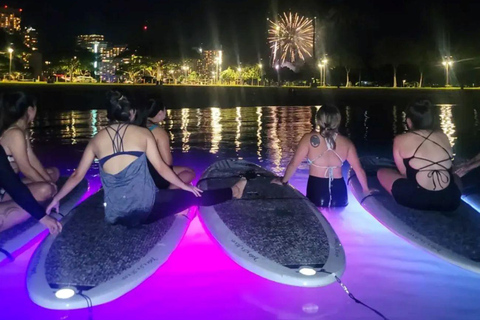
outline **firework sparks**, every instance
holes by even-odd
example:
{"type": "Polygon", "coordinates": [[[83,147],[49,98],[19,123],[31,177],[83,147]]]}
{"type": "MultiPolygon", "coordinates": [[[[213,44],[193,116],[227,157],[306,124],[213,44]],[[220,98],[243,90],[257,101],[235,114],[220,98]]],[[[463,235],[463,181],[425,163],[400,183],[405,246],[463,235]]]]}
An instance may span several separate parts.
{"type": "Polygon", "coordinates": [[[278,21],[276,22],[269,20],[270,26],[268,33],[268,40],[272,51],[273,61],[275,64],[278,60],[283,64],[286,62],[294,63],[300,60],[304,61],[308,57],[312,57],[314,34],[314,28],[312,20],[297,14],[288,13],[283,13],[283,15],[279,15],[278,21]]]}

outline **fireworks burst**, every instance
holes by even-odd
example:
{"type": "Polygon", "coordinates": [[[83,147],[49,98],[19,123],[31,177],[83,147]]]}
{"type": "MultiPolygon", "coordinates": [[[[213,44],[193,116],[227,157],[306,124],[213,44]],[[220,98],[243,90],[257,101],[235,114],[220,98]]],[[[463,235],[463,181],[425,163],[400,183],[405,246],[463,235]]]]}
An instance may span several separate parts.
{"type": "Polygon", "coordinates": [[[276,22],[269,20],[270,26],[268,33],[268,41],[272,50],[273,60],[274,65],[278,60],[282,65],[286,62],[294,63],[300,60],[304,61],[308,57],[312,57],[314,34],[313,20],[300,16],[296,13],[294,14],[290,13],[283,13],[276,22]]]}

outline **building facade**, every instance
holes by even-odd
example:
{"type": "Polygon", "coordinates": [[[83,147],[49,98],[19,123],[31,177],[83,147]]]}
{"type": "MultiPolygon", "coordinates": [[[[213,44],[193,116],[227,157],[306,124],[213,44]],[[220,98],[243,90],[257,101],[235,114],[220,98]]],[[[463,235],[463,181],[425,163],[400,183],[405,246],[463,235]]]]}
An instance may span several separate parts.
{"type": "Polygon", "coordinates": [[[0,7],[0,28],[1,28],[5,29],[8,33],[12,33],[21,31],[21,12],[24,10],[20,9],[11,8],[5,5],[4,7],[0,7]]]}
{"type": "Polygon", "coordinates": [[[39,50],[38,49],[38,33],[35,28],[30,27],[26,27],[24,30],[23,34],[24,44],[33,51],[39,50]]]}
{"type": "Polygon", "coordinates": [[[208,78],[214,79],[218,79],[220,74],[222,70],[223,56],[223,50],[202,50],[202,59],[200,69],[200,73],[208,78]]]}

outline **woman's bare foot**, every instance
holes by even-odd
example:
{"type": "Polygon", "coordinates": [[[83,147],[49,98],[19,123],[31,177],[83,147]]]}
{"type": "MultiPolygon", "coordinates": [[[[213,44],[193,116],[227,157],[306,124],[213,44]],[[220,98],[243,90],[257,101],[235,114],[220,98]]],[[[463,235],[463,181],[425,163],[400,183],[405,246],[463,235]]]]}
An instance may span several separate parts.
{"type": "Polygon", "coordinates": [[[233,198],[240,199],[242,198],[245,187],[247,183],[247,179],[245,178],[241,178],[232,188],[232,190],[233,198]]]}

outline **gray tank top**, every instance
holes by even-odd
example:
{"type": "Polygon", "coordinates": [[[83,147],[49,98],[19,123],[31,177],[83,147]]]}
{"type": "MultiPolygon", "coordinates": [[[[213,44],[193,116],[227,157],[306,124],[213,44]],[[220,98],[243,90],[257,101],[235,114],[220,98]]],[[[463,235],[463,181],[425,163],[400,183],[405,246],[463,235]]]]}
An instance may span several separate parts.
{"type": "Polygon", "coordinates": [[[112,145],[114,153],[99,160],[101,181],[104,189],[104,195],[105,217],[106,221],[113,224],[118,223],[130,225],[137,225],[145,221],[150,214],[154,204],[156,190],[154,182],[149,172],[145,153],[136,151],[123,151],[123,138],[129,124],[125,125],[119,125],[117,129],[107,127],[106,129],[112,141],[112,145]],[[102,169],[105,162],[118,155],[131,155],[139,157],[117,174],[111,174],[107,173],[102,169]],[[112,136],[109,130],[113,131],[114,135],[112,136]],[[120,134],[124,127],[123,134],[120,134]]]}

